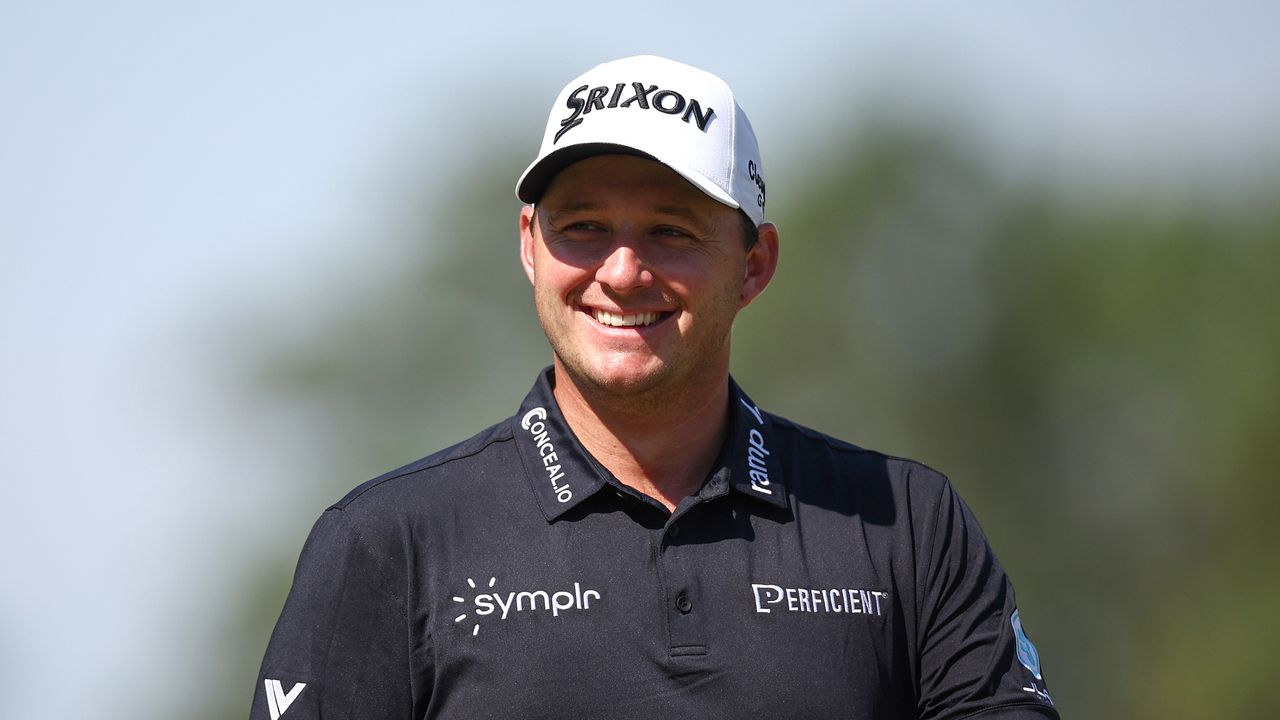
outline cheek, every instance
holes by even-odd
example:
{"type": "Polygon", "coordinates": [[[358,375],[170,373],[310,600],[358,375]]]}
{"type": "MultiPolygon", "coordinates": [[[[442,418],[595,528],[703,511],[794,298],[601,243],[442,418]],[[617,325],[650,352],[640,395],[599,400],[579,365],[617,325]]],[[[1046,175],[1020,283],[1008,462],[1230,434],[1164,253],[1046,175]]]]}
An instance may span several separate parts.
{"type": "Polygon", "coordinates": [[[666,276],[669,287],[696,303],[701,301],[719,303],[730,297],[736,301],[741,294],[744,281],[742,268],[730,267],[714,262],[702,262],[683,265],[666,276]]]}
{"type": "Polygon", "coordinates": [[[583,270],[561,262],[544,251],[534,258],[534,283],[535,294],[540,303],[565,300],[574,294],[575,290],[587,280],[583,270]]]}

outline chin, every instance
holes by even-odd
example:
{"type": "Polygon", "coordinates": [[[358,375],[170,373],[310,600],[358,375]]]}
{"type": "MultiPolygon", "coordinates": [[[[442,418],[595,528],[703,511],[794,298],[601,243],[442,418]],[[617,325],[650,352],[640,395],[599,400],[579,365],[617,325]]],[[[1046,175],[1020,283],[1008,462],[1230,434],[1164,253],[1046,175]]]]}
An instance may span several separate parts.
{"type": "Polygon", "coordinates": [[[560,364],[578,385],[586,385],[604,393],[620,396],[642,394],[660,387],[669,376],[669,368],[660,362],[655,365],[652,361],[640,363],[632,362],[567,362],[562,358],[560,364]]]}

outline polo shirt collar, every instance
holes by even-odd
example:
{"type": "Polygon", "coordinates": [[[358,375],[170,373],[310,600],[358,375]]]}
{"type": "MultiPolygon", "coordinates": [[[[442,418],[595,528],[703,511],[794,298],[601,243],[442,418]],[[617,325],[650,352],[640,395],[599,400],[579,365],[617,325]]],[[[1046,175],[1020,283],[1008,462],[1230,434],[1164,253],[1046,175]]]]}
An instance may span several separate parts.
{"type": "Polygon", "coordinates": [[[564,418],[553,393],[553,368],[549,366],[543,370],[515,416],[511,420],[516,443],[527,478],[542,510],[548,521],[554,520],[582,502],[605,486],[610,478],[610,473],[584,449],[564,418]]]}
{"type": "MultiPolygon", "coordinates": [[[[621,485],[581,444],[565,420],[553,394],[553,369],[548,367],[542,371],[511,422],[517,448],[528,481],[540,507],[548,521],[552,522],[609,484],[621,485]]],[[[788,506],[779,464],[773,455],[771,417],[760,411],[730,377],[729,425],[725,442],[712,475],[712,483],[726,477],[729,487],[747,496],[780,507],[788,506]]]]}
{"type": "Polygon", "coordinates": [[[775,456],[776,444],[773,440],[773,417],[758,408],[731,377],[730,378],[729,396],[730,400],[729,424],[724,448],[719,462],[728,469],[730,486],[745,495],[782,508],[787,507],[788,503],[780,463],[775,456]]]}

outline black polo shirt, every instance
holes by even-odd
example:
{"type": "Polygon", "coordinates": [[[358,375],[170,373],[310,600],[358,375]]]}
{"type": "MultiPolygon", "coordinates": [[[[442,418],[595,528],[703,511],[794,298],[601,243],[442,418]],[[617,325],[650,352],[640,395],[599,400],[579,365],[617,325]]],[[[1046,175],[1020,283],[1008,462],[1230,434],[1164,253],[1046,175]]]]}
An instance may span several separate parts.
{"type": "Polygon", "coordinates": [[[546,370],[515,416],[458,445],[361,485],[320,516],[302,552],[293,586],[266,652],[252,710],[252,718],[798,718],[1056,718],[1034,647],[1021,629],[1012,586],[967,507],[942,475],[920,464],[855,447],[761,411],[731,380],[728,436],[720,456],[701,489],[673,511],[621,484],[581,446],[561,415],[552,394],[553,374],[546,370]]]}

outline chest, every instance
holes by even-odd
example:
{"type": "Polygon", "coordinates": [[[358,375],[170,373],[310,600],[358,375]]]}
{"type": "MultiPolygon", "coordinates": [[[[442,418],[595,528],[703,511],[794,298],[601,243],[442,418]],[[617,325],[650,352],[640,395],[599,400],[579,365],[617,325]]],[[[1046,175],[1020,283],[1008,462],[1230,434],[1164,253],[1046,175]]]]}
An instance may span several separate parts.
{"type": "Polygon", "coordinates": [[[854,520],[833,514],[759,516],[727,502],[661,521],[622,511],[589,513],[551,523],[510,519],[473,538],[431,538],[436,550],[424,566],[414,605],[424,684],[432,685],[431,717],[657,717],[692,711],[699,717],[869,717],[905,708],[912,698],[905,615],[891,562],[873,552],[854,520]]]}

